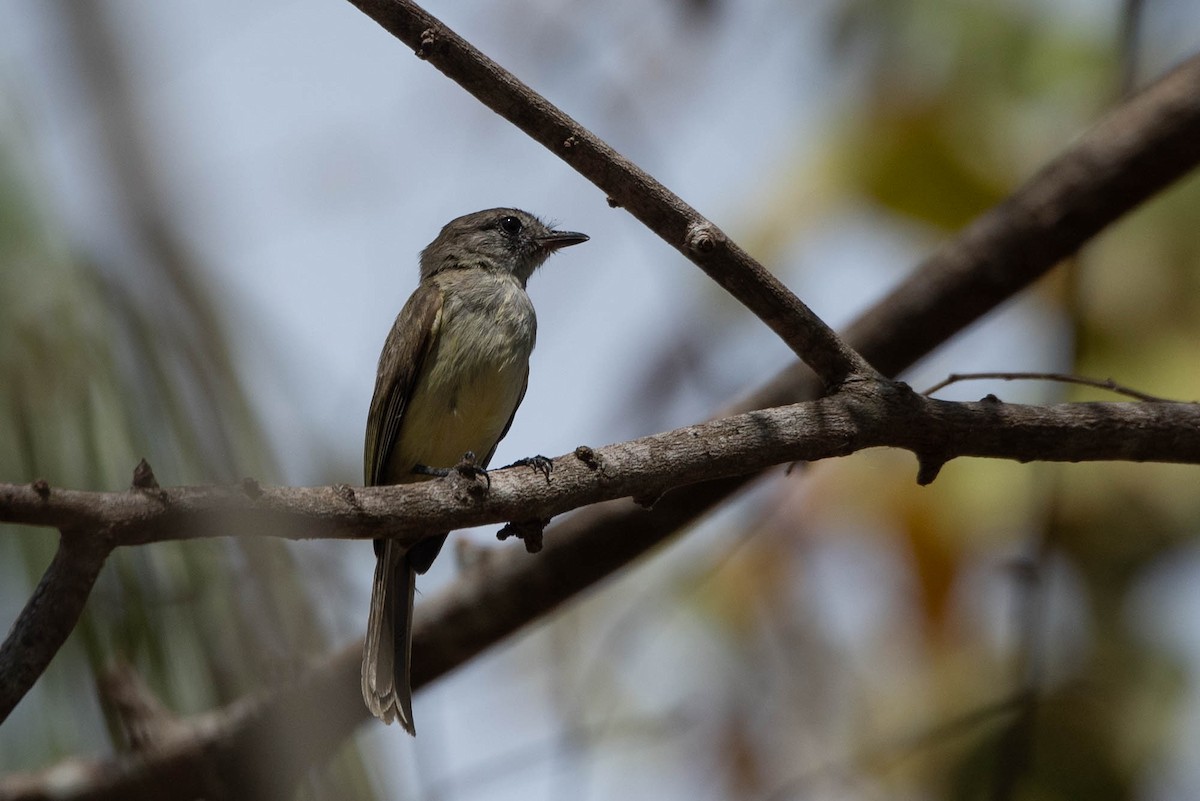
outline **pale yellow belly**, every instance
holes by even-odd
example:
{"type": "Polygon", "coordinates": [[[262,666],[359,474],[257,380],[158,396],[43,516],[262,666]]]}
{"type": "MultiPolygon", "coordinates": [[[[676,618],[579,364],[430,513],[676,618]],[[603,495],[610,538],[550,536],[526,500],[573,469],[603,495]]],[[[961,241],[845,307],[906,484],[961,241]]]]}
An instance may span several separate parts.
{"type": "Polygon", "coordinates": [[[499,440],[523,394],[528,373],[528,361],[536,337],[536,321],[531,303],[518,282],[511,275],[472,271],[467,282],[462,274],[452,272],[443,277],[444,302],[434,338],[403,415],[396,443],[382,476],[385,483],[406,483],[427,478],[412,472],[414,465],[448,469],[459,463],[466,452],[472,452],[482,467],[499,440]]]}
{"type": "Polygon", "coordinates": [[[439,375],[436,369],[426,374],[406,409],[397,443],[386,469],[385,483],[410,483],[427,477],[411,472],[416,464],[437,468],[451,467],[459,463],[467,451],[474,453],[481,466],[499,440],[521,397],[527,373],[527,364],[523,361],[476,371],[470,375],[457,379],[439,375]]]}

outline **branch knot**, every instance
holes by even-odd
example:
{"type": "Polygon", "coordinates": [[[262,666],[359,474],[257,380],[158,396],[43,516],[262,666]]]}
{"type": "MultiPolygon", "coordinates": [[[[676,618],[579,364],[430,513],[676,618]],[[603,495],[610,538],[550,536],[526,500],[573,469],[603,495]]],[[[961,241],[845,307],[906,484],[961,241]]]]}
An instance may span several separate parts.
{"type": "Polygon", "coordinates": [[[712,224],[707,222],[693,222],[688,228],[685,241],[689,250],[696,253],[709,253],[716,249],[717,245],[725,240],[724,234],[712,224]]]}
{"type": "Polygon", "coordinates": [[[417,49],[415,50],[415,54],[419,59],[426,60],[431,54],[439,41],[438,31],[431,27],[422,31],[417,49]]]}

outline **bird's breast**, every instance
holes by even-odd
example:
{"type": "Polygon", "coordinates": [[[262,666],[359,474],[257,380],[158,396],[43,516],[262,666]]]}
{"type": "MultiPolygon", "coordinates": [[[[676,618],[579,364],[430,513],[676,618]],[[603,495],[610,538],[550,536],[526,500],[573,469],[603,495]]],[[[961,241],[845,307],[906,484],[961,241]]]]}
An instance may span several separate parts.
{"type": "Polygon", "coordinates": [[[531,302],[518,284],[508,281],[487,288],[490,294],[453,292],[446,294],[438,330],[405,413],[394,463],[400,471],[411,472],[412,463],[441,468],[455,465],[468,450],[482,460],[487,459],[504,432],[524,392],[528,371],[528,361],[536,338],[536,319],[531,302]]]}

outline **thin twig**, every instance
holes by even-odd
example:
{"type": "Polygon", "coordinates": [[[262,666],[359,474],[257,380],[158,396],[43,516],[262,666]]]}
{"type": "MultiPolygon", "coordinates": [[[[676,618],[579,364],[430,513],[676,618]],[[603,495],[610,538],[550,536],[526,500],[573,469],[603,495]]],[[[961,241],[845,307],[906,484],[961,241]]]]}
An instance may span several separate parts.
{"type": "MultiPolygon", "coordinates": [[[[884,375],[895,376],[1051,270],[1109,224],[1194,169],[1200,161],[1200,57],[1195,55],[1119,106],[1003,202],[990,209],[932,254],[904,281],[848,327],[845,338],[884,375]]],[[[685,487],[668,493],[656,503],[653,516],[627,503],[582,510],[548,529],[547,541],[567,542],[581,554],[605,554],[607,569],[614,571],[681,532],[755,478],[751,475],[685,487]],[[628,542],[629,548],[604,550],[603,543],[628,542]]],[[[793,403],[819,393],[806,370],[795,364],[724,410],[722,415],[793,403]]]]}
{"type": "Polygon", "coordinates": [[[922,395],[929,396],[954,383],[971,380],[1038,380],[1073,384],[1093,387],[1108,390],[1118,394],[1148,402],[1172,402],[1169,399],[1144,393],[1119,384],[1112,379],[1095,379],[1073,375],[1057,373],[1027,372],[977,372],[973,373],[952,373],[944,380],[925,390],[922,395]]]}
{"type": "MultiPolygon", "coordinates": [[[[1108,224],[1190,170],[1200,159],[1200,57],[1195,57],[1121,107],[1001,205],[989,211],[925,262],[915,274],[850,327],[848,337],[880,370],[894,375],[1040,276],[1108,224]]],[[[668,492],[650,511],[622,501],[578,513],[548,531],[545,550],[532,560],[518,549],[502,549],[416,611],[414,687],[445,673],[666,540],[747,483],[747,475],[668,492]]],[[[316,711],[326,716],[322,724],[305,730],[309,761],[328,755],[367,714],[356,698],[360,651],[357,643],[336,654],[296,684],[275,688],[204,717],[205,727],[190,740],[165,744],[155,755],[88,762],[72,761],[50,774],[8,778],[0,786],[0,799],[19,801],[48,798],[52,786],[58,798],[84,800],[193,797],[216,776],[236,775],[237,747],[254,728],[248,709],[316,711]]],[[[739,410],[794,402],[813,390],[800,371],[788,369],[738,405],[739,410]]],[[[280,763],[249,747],[264,772],[280,763]]],[[[286,749],[286,734],[270,740],[286,749]]]]}

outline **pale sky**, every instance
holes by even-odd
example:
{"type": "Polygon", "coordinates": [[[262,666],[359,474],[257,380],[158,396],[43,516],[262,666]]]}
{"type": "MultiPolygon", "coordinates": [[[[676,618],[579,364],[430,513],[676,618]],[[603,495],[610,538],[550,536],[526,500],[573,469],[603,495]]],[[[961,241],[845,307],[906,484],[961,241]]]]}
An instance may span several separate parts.
{"type": "MultiPolygon", "coordinates": [[[[540,325],[527,396],[495,464],[534,454],[559,455],[581,444],[601,445],[645,433],[643,419],[685,425],[715,412],[731,387],[752,388],[791,360],[790,352],[745,310],[716,302],[713,282],[569,168],[465,93],[348,3],[340,0],[178,3],[114,2],[127,24],[127,51],[174,214],[211,272],[207,282],[227,310],[253,403],[266,421],[288,484],[359,483],[363,429],[379,350],[394,316],[416,283],[416,256],[449,218],[499,204],[520,207],[592,236],[589,243],[554,256],[529,283],[540,325]],[[720,343],[720,384],[671,397],[667,408],[632,413],[625,407],[650,360],[690,321],[717,312],[747,318],[720,343]]],[[[426,4],[430,11],[683,197],[736,238],[762,213],[760,187],[780,159],[790,161],[823,134],[855,86],[846,63],[831,66],[822,19],[823,3],[720,3],[712,26],[688,25],[673,2],[611,2],[458,0],[426,4]]],[[[454,783],[518,743],[544,740],[548,693],[519,666],[551,650],[539,634],[521,653],[506,645],[418,696],[414,709],[422,735],[415,744],[396,728],[364,727],[366,739],[397,775],[416,765],[424,788],[459,789],[445,798],[553,798],[562,781],[551,761],[478,786],[454,783]]],[[[103,200],[105,180],[87,149],[89,113],[65,85],[46,6],[37,0],[0,0],[2,74],[23,107],[49,181],[45,201],[64,215],[77,239],[120,254],[103,200]]],[[[845,323],[905,273],[928,250],[927,232],[905,229],[866,209],[850,209],[788,250],[786,263],[769,265],[829,322],[845,323]]],[[[1008,306],[910,378],[918,388],[972,362],[1031,370],[1057,369],[1059,330],[1035,300],[1008,306]]],[[[706,788],[652,763],[687,759],[686,741],[655,754],[607,754],[589,778],[598,797],[703,798],[706,788]]],[[[365,545],[345,566],[362,591],[331,619],[348,623],[342,643],[362,634],[373,557],[365,545]]],[[[704,640],[685,631],[658,646],[678,658],[704,640]]],[[[445,558],[422,585],[427,592],[453,574],[445,558]]],[[[1098,25],[1109,21],[1073,3],[1069,12],[1098,25]]],[[[313,553],[345,553],[346,543],[322,543],[313,553]]],[[[973,399],[993,389],[975,383],[961,391],[973,399]]],[[[847,600],[847,620],[867,609],[847,600]]],[[[1004,397],[1019,400],[1022,390],[1007,385],[1004,397]]]]}

